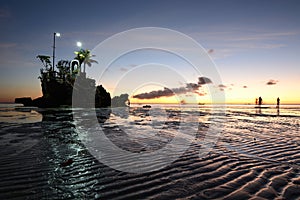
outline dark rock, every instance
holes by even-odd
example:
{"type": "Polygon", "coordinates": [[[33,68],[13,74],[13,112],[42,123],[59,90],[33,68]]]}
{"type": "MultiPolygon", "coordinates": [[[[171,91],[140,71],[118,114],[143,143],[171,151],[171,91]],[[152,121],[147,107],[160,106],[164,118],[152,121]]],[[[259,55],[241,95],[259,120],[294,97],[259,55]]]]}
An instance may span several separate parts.
{"type": "Polygon", "coordinates": [[[106,91],[102,85],[96,87],[95,102],[95,106],[96,108],[103,107],[107,107],[111,106],[111,98],[110,93],[106,91]]]}
{"type": "Polygon", "coordinates": [[[129,103],[129,95],[127,94],[121,94],[120,96],[116,96],[112,98],[111,102],[111,106],[114,107],[127,107],[129,103]]]}
{"type": "Polygon", "coordinates": [[[47,106],[46,100],[42,97],[39,97],[33,100],[33,106],[41,108],[46,108],[47,106]]]}
{"type": "Polygon", "coordinates": [[[23,97],[19,98],[15,98],[15,103],[19,103],[24,105],[25,106],[33,106],[33,102],[31,98],[32,97],[23,97]]]}
{"type": "Polygon", "coordinates": [[[34,106],[44,108],[67,107],[71,106],[81,108],[92,108],[109,107],[111,104],[111,98],[109,93],[104,89],[102,85],[96,86],[96,80],[87,77],[85,72],[77,73],[79,72],[70,72],[70,66],[65,67],[62,63],[67,63],[66,66],[69,62],[60,61],[58,66],[59,72],[51,70],[52,68],[49,69],[49,56],[38,56],[44,64],[46,63],[45,69],[41,69],[41,75],[40,77],[43,96],[33,100],[29,97],[16,98],[14,102],[24,104],[24,106],[34,106]]]}

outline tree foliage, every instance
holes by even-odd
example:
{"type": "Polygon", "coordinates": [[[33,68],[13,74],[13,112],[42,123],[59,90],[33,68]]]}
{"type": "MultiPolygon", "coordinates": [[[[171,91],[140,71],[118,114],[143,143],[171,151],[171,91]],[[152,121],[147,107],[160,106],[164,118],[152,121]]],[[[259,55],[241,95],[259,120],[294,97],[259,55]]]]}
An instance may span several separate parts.
{"type": "Polygon", "coordinates": [[[79,62],[81,67],[81,64],[83,64],[83,70],[84,74],[86,70],[86,66],[87,64],[90,68],[93,62],[94,63],[99,63],[95,60],[91,58],[96,56],[95,55],[91,55],[91,54],[90,50],[86,49],[87,50],[81,49],[80,51],[76,51],[74,52],[76,55],[75,60],[76,58],[79,62]]]}
{"type": "Polygon", "coordinates": [[[50,70],[52,66],[50,59],[51,57],[50,56],[42,55],[38,55],[37,57],[42,63],[46,69],[50,70]]]}

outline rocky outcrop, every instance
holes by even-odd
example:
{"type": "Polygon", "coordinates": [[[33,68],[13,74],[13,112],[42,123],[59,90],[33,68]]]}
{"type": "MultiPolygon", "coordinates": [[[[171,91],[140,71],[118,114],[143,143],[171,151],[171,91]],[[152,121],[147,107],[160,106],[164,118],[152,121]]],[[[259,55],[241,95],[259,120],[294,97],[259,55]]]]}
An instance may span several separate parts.
{"type": "Polygon", "coordinates": [[[32,97],[22,97],[20,98],[15,98],[15,103],[22,104],[25,106],[33,106],[33,102],[31,98],[32,97]]]}
{"type": "Polygon", "coordinates": [[[111,106],[111,98],[110,93],[106,91],[102,85],[96,87],[95,100],[95,106],[96,108],[101,107],[107,107],[111,106]]]}
{"type": "Polygon", "coordinates": [[[57,107],[64,106],[87,107],[94,107],[98,108],[101,107],[109,107],[111,104],[111,100],[110,93],[106,91],[102,85],[95,86],[95,80],[93,79],[86,78],[82,76],[78,76],[76,83],[64,82],[60,82],[62,81],[56,79],[44,80],[41,81],[43,96],[33,100],[29,97],[16,98],[14,103],[20,103],[26,106],[32,106],[44,108],[57,107]],[[74,105],[72,104],[73,92],[76,99],[76,104],[74,105]],[[94,106],[91,102],[95,102],[94,106]]]}
{"type": "Polygon", "coordinates": [[[33,100],[29,97],[16,98],[15,103],[21,103],[25,106],[48,107],[57,107],[66,106],[95,108],[104,107],[109,107],[111,104],[111,98],[109,93],[104,89],[102,85],[96,86],[96,80],[86,77],[85,69],[85,65],[91,66],[91,63],[97,63],[97,61],[92,59],[93,55],[91,55],[89,50],[81,50],[77,52],[74,60],[70,61],[63,60],[59,61],[56,67],[58,71],[54,69],[50,60],[50,56],[38,55],[37,57],[42,63],[44,67],[39,71],[41,72],[40,77],[43,96],[33,100]],[[83,64],[84,70],[81,72],[81,64],[83,64]]]}
{"type": "Polygon", "coordinates": [[[125,107],[129,106],[130,102],[129,104],[129,95],[127,94],[121,94],[120,96],[116,96],[112,98],[111,102],[111,106],[114,107],[125,107]]]}

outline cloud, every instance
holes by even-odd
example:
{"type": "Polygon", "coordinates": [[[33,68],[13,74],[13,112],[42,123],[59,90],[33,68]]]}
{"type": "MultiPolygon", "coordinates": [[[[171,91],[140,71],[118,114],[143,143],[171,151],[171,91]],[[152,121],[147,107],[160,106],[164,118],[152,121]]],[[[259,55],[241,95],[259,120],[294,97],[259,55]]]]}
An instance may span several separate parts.
{"type": "Polygon", "coordinates": [[[248,33],[245,37],[245,35],[237,37],[233,39],[230,40],[235,41],[256,41],[267,40],[271,40],[278,39],[278,38],[290,36],[296,35],[299,33],[295,32],[288,31],[286,32],[275,32],[277,33],[271,32],[266,32],[262,33],[250,34],[248,33]]]}
{"type": "Polygon", "coordinates": [[[122,68],[121,66],[120,71],[127,72],[129,70],[127,69],[123,67],[122,68]]]}
{"type": "Polygon", "coordinates": [[[163,97],[170,97],[176,95],[191,93],[193,93],[197,94],[201,96],[205,95],[205,94],[198,91],[199,88],[206,84],[212,83],[212,82],[209,78],[205,77],[199,77],[198,79],[198,83],[187,83],[185,87],[174,88],[170,89],[165,87],[165,88],[161,90],[157,90],[149,92],[138,94],[133,96],[133,98],[142,99],[151,99],[163,97]]]}
{"type": "Polygon", "coordinates": [[[212,83],[212,82],[209,78],[205,77],[199,77],[198,80],[198,84],[201,85],[212,83]]]}
{"type": "Polygon", "coordinates": [[[210,54],[214,53],[214,49],[210,49],[206,52],[209,54],[210,54]]]}
{"type": "Polygon", "coordinates": [[[0,43],[0,48],[9,48],[17,46],[17,44],[15,43],[0,43]]]}
{"type": "Polygon", "coordinates": [[[0,18],[9,18],[11,15],[10,11],[8,9],[0,8],[0,18]]]}
{"type": "Polygon", "coordinates": [[[227,86],[222,84],[219,84],[218,87],[220,90],[220,91],[224,91],[225,88],[227,88],[227,86]]]}
{"type": "Polygon", "coordinates": [[[218,26],[215,30],[211,29],[206,32],[200,31],[195,27],[190,31],[190,35],[197,40],[198,39],[207,41],[210,45],[214,47],[213,52],[211,55],[214,59],[222,59],[226,58],[231,57],[241,52],[256,50],[270,50],[282,48],[288,46],[283,42],[285,38],[290,37],[299,36],[300,32],[297,30],[288,30],[280,32],[275,32],[272,30],[250,30],[245,27],[238,27],[240,28],[226,26],[222,27],[218,26]]]}
{"type": "Polygon", "coordinates": [[[130,64],[129,67],[133,67],[133,68],[139,65],[135,64],[130,64]]]}
{"type": "Polygon", "coordinates": [[[266,84],[267,85],[274,85],[278,83],[280,81],[276,80],[271,80],[273,79],[269,80],[266,84]]]}
{"type": "Polygon", "coordinates": [[[243,43],[229,44],[228,46],[235,49],[276,49],[281,48],[287,46],[284,44],[279,43],[275,44],[270,44],[261,42],[260,44],[259,42],[255,43],[245,42],[243,43]]]}

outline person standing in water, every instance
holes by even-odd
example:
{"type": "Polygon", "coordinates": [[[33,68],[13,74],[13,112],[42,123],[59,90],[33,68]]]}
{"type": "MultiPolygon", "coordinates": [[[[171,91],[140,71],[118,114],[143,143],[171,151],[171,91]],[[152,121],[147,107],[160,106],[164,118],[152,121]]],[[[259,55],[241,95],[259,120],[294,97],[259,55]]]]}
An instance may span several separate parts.
{"type": "Polygon", "coordinates": [[[259,106],[263,105],[262,104],[262,99],[263,98],[259,97],[258,102],[259,106]]]}
{"type": "Polygon", "coordinates": [[[280,98],[278,96],[277,101],[277,107],[276,105],[277,111],[277,116],[281,115],[280,114],[280,110],[279,108],[280,102],[280,98]]]}

